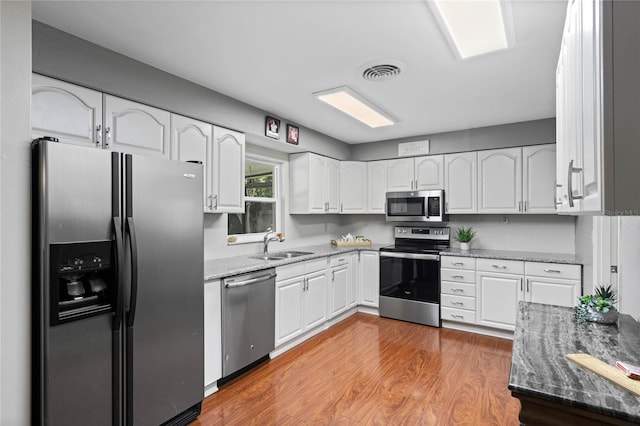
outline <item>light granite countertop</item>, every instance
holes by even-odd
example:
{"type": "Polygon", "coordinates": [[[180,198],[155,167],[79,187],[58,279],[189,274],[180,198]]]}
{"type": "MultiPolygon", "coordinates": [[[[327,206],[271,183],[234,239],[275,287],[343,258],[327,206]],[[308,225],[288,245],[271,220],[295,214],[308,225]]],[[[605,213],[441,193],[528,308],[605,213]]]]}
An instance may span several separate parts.
{"type": "Polygon", "coordinates": [[[632,422],[640,422],[640,398],[607,380],[566,359],[564,355],[574,353],[586,353],[613,366],[618,359],[636,365],[640,360],[640,324],[630,316],[621,314],[617,324],[609,325],[590,323],[578,324],[573,317],[573,308],[562,307],[524,302],[520,302],[513,345],[509,389],[514,392],[527,397],[533,397],[607,416],[632,422]]]}
{"type": "Polygon", "coordinates": [[[440,255],[446,255],[466,257],[483,258],[511,260],[565,264],[583,264],[582,259],[575,255],[571,254],[517,251],[495,250],[477,249],[463,250],[452,247],[446,251],[442,251],[440,255]]]}
{"type": "Polygon", "coordinates": [[[205,262],[205,281],[241,274],[308,260],[361,250],[373,251],[377,251],[385,245],[378,244],[362,247],[339,247],[328,244],[307,246],[288,249],[287,251],[298,251],[311,252],[312,254],[301,256],[295,258],[278,260],[271,260],[253,259],[252,256],[257,256],[258,254],[245,255],[207,260],[205,262]]]}

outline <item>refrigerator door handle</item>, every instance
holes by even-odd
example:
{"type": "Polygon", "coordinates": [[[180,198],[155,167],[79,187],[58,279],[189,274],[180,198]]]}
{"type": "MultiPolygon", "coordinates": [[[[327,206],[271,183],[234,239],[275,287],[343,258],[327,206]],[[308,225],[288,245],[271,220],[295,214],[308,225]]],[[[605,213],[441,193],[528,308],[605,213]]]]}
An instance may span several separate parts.
{"type": "Polygon", "coordinates": [[[114,229],[115,241],[115,250],[116,266],[115,270],[116,278],[115,311],[113,326],[113,330],[115,331],[119,330],[121,325],[123,312],[123,273],[124,270],[123,265],[123,259],[122,259],[124,251],[121,221],[119,217],[113,217],[112,220],[114,229]]]}
{"type": "Polygon", "coordinates": [[[129,243],[131,254],[131,291],[128,315],[127,316],[127,327],[133,327],[135,318],[137,301],[138,279],[138,266],[137,245],[134,222],[132,217],[126,217],[126,231],[129,237],[129,243]]]}

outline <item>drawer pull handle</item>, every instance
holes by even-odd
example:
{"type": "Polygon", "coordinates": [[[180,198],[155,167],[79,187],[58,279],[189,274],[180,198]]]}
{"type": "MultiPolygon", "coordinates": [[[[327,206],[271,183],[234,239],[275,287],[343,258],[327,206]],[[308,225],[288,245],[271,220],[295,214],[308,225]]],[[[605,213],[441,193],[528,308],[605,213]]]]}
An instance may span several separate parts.
{"type": "Polygon", "coordinates": [[[464,276],[460,275],[453,275],[452,278],[457,279],[464,279],[464,276]]]}
{"type": "Polygon", "coordinates": [[[465,264],[462,262],[453,262],[452,265],[458,266],[462,266],[465,264]]]}
{"type": "Polygon", "coordinates": [[[544,271],[544,272],[553,273],[561,273],[561,271],[560,270],[550,269],[545,268],[544,271]]]}
{"type": "Polygon", "coordinates": [[[452,319],[453,318],[460,319],[464,319],[464,316],[463,315],[459,315],[451,314],[452,319]]]}
{"type": "Polygon", "coordinates": [[[462,302],[458,302],[455,301],[451,302],[451,305],[456,306],[462,306],[465,304],[462,302]]]}
{"type": "Polygon", "coordinates": [[[457,292],[464,293],[464,289],[460,288],[454,288],[450,289],[454,292],[457,292]]]}
{"type": "Polygon", "coordinates": [[[503,269],[507,269],[507,266],[503,265],[499,265],[493,264],[492,267],[494,268],[503,269]]]}

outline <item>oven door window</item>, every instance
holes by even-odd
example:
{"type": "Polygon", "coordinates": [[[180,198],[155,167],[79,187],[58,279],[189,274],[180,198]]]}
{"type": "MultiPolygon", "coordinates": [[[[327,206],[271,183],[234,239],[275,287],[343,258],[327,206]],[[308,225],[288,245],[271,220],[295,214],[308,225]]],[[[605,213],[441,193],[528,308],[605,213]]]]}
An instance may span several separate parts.
{"type": "Polygon", "coordinates": [[[436,260],[422,260],[388,257],[380,256],[380,295],[384,296],[435,303],[439,303],[440,287],[440,262],[436,260]]]}
{"type": "Polygon", "coordinates": [[[425,197],[403,197],[401,198],[389,198],[387,201],[387,216],[425,216],[425,197]]]}

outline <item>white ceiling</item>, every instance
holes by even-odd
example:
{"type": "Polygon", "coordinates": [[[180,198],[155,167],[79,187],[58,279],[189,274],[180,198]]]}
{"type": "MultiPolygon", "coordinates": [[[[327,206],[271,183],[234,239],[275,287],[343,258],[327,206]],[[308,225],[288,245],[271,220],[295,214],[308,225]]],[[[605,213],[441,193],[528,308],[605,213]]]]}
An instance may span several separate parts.
{"type": "Polygon", "coordinates": [[[555,72],[566,8],[566,0],[512,0],[513,22],[516,44],[509,49],[464,60],[456,59],[424,0],[325,0],[235,1],[34,1],[32,18],[265,110],[275,115],[349,143],[359,143],[419,136],[442,132],[551,117],[555,116],[555,72]],[[400,120],[393,126],[371,129],[317,100],[312,93],[344,85],[348,86],[400,120]],[[375,82],[363,80],[357,72],[365,63],[399,61],[406,65],[405,71],[395,79],[375,82]]]}

